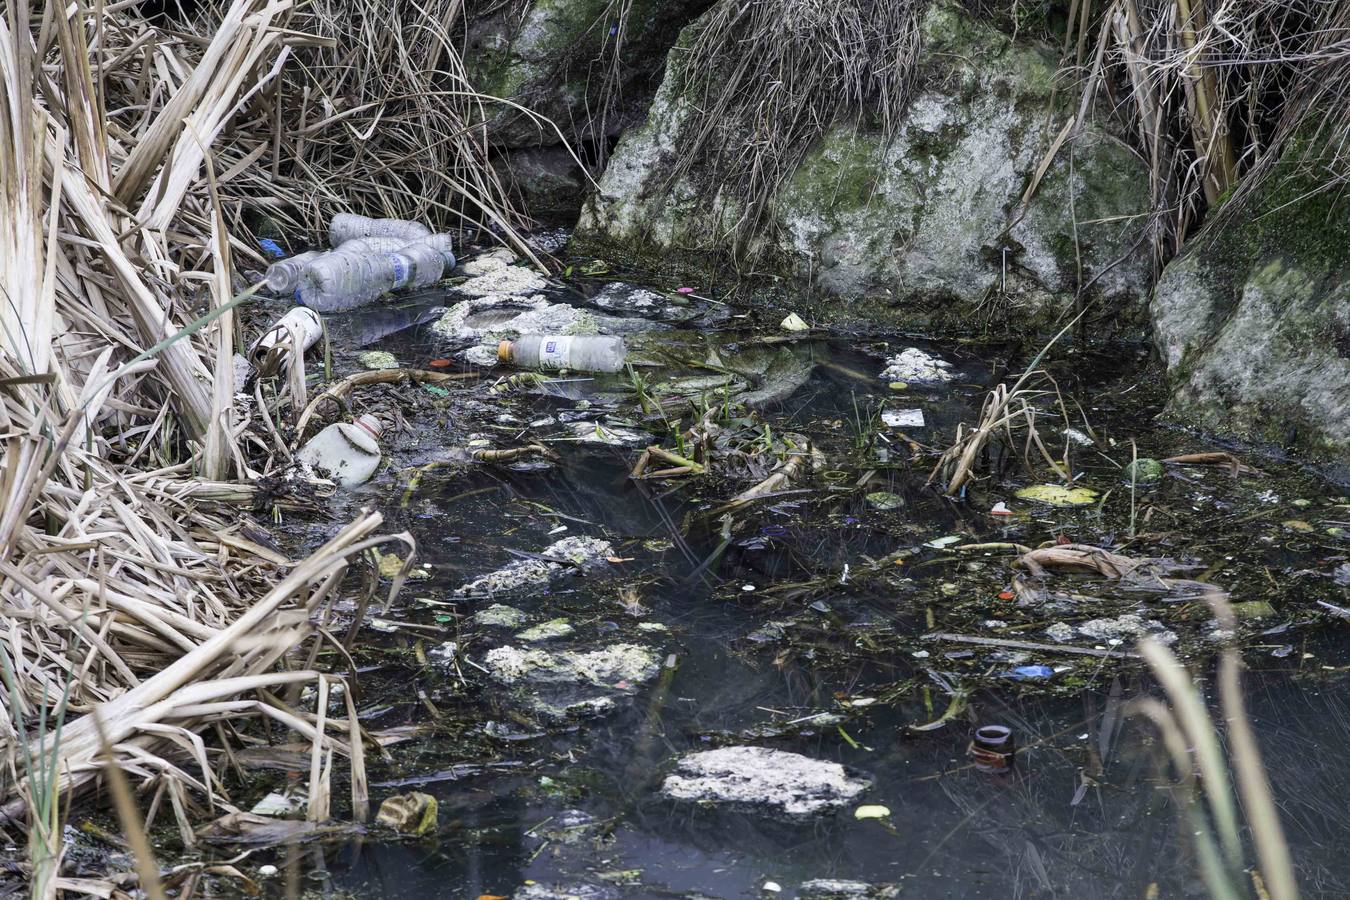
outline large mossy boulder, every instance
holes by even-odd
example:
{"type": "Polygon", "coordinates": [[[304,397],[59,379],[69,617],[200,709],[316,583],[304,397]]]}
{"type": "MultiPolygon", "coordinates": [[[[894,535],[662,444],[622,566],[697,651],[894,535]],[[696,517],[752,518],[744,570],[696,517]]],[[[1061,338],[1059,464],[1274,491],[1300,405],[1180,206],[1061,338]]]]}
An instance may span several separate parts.
{"type": "Polygon", "coordinates": [[[463,62],[471,85],[482,94],[511,101],[506,104],[488,104],[490,142],[501,149],[552,146],[563,142],[557,130],[516,108],[521,106],[554,122],[569,141],[603,140],[639,120],[661,77],[662,61],[683,26],[709,5],[712,0],[633,0],[621,4],[603,0],[518,0],[514,2],[470,3],[467,10],[468,32],[463,62]]]}
{"type": "MultiPolygon", "coordinates": [[[[1023,44],[945,0],[935,0],[922,20],[923,49],[917,83],[906,117],[889,139],[869,124],[837,124],[822,135],[774,200],[768,223],[749,253],[755,271],[776,274],[826,295],[834,313],[939,330],[965,330],[979,323],[1010,322],[1046,328],[1073,311],[1078,293],[1098,304],[1093,312],[1140,321],[1151,278],[1147,243],[1142,237],[1148,203],[1146,170],[1124,144],[1105,130],[1089,125],[1059,151],[1025,208],[1021,199],[1073,109],[1055,99],[1055,57],[1047,50],[1023,44]]],[[[692,24],[672,49],[663,82],[643,124],[625,133],[579,221],[577,247],[705,271],[726,267],[730,225],[740,217],[741,204],[718,179],[692,166],[685,177],[671,177],[691,129],[701,127],[696,110],[698,73],[685,72],[684,59],[701,23],[692,24]]]]}
{"type": "Polygon", "coordinates": [[[1164,270],[1150,301],[1156,346],[1168,369],[1171,389],[1167,412],[1171,417],[1210,433],[1290,451],[1304,458],[1331,464],[1342,479],[1350,480],[1350,209],[1340,191],[1318,191],[1318,182],[1306,174],[1317,155],[1299,146],[1248,197],[1234,200],[1238,208],[1220,208],[1200,235],[1164,270]]]}

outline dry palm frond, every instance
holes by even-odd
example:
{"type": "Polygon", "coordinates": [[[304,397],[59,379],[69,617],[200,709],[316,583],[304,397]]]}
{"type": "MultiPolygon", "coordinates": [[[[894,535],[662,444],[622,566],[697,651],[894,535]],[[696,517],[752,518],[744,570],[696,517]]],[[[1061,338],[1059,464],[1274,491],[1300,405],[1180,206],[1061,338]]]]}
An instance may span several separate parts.
{"type": "Polygon", "coordinates": [[[1186,454],[1166,458],[1161,462],[1179,465],[1196,465],[1221,466],[1229,469],[1233,476],[1244,475],[1261,475],[1260,471],[1243,463],[1239,458],[1228,452],[1217,451],[1186,454]]]}
{"type": "Polygon", "coordinates": [[[1150,561],[1126,557],[1091,545],[1066,544],[1031,550],[1018,558],[1016,565],[1026,568],[1034,575],[1043,577],[1048,569],[1094,572],[1108,578],[1121,579],[1150,561]]]}

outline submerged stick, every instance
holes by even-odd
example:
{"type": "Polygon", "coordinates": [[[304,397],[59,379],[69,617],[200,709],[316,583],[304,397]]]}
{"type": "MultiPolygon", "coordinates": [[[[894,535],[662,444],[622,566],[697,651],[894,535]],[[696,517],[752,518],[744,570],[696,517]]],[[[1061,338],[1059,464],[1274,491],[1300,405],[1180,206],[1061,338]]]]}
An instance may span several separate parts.
{"type": "Polygon", "coordinates": [[[437,384],[448,381],[461,381],[479,378],[478,373],[443,373],[413,369],[384,369],[356,373],[331,386],[311,400],[297,420],[294,443],[298,445],[309,422],[316,413],[320,403],[325,400],[340,402],[357,387],[373,384],[408,382],[437,384]]]}

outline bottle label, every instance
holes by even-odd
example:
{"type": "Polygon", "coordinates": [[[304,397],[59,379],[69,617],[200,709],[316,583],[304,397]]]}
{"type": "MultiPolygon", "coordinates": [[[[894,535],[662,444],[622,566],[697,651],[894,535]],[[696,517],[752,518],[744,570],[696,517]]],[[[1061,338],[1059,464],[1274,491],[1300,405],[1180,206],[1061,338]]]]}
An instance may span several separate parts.
{"type": "Polygon", "coordinates": [[[394,288],[400,288],[406,285],[410,279],[410,267],[405,264],[405,258],[400,254],[396,253],[388,254],[393,261],[394,281],[394,288]]]}
{"type": "Polygon", "coordinates": [[[570,368],[570,354],[573,338],[569,336],[549,336],[541,339],[539,354],[539,368],[544,369],[563,369],[570,368]]]}

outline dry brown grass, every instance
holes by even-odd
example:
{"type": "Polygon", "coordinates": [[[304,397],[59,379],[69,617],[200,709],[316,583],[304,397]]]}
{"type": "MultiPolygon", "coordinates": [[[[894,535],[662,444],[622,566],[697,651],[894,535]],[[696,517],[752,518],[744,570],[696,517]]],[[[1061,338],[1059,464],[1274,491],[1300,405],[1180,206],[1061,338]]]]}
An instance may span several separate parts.
{"type": "Polygon", "coordinates": [[[68,798],[99,780],[110,758],[152,808],[173,816],[189,843],[195,813],[231,811],[222,775],[222,750],[252,718],[278,724],[312,747],[309,815],[319,820],[330,814],[334,754],[350,759],[353,814],[365,814],[362,738],[353,707],[331,719],[323,700],[334,677],[315,668],[322,643],[341,649],[326,608],[354,563],[379,543],[408,536],[379,536],[380,516],[363,514],[307,559],[293,561],[271,547],[241,506],[270,492],[251,483],[289,463],[279,428],[305,408],[303,369],[289,371],[292,388],[256,389],[251,405],[234,397],[231,356],[242,343],[232,310],[248,297],[234,294],[239,256],[256,252],[231,232],[244,204],[299,208],[310,216],[345,205],[407,213],[476,214],[506,230],[514,223],[455,105],[474,101],[438,73],[458,71],[443,20],[421,22],[415,58],[383,17],[334,17],[355,33],[305,34],[289,0],[239,0],[203,13],[197,32],[156,29],[126,5],[37,5],[19,0],[0,13],[0,279],[0,659],[5,684],[0,721],[0,807],[9,824],[29,818],[37,896],[77,886],[60,878],[60,825],[68,798]],[[318,686],[318,705],[289,704],[281,696],[304,682],[318,686]],[[389,66],[409,74],[398,101],[372,99],[396,91],[389,66]],[[339,197],[346,178],[356,194],[339,197]]]}
{"type": "Polygon", "coordinates": [[[742,250],[765,223],[766,214],[778,192],[819,137],[835,123],[867,114],[878,118],[886,134],[898,126],[907,103],[919,52],[919,19],[924,3],[912,0],[721,0],[706,16],[683,65],[699,119],[679,148],[672,183],[698,167],[700,177],[721,184],[717,202],[726,206],[716,214],[732,213],[728,231],[742,250]]]}
{"type": "Polygon", "coordinates": [[[1075,133],[1087,119],[1107,107],[1123,118],[1133,134],[1136,148],[1149,167],[1154,257],[1159,266],[1176,254],[1195,227],[1224,200],[1223,210],[1241,210],[1238,200],[1255,186],[1289,152],[1324,191],[1350,183],[1350,107],[1344,100],[1350,90],[1350,4],[1333,0],[1115,0],[1104,5],[1075,0],[1065,45],[1067,67],[1077,75],[1082,94],[1070,130],[1075,133]]]}

